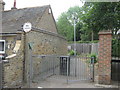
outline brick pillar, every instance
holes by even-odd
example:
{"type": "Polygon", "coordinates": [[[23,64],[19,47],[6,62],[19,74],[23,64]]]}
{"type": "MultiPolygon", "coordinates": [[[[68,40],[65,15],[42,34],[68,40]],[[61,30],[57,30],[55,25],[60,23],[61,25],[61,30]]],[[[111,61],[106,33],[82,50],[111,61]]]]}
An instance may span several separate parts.
{"type": "Polygon", "coordinates": [[[98,83],[101,84],[108,84],[106,85],[110,84],[111,80],[111,46],[112,34],[109,30],[108,32],[99,32],[99,45],[98,54],[99,52],[98,56],[99,54],[98,59],[98,83]]]}

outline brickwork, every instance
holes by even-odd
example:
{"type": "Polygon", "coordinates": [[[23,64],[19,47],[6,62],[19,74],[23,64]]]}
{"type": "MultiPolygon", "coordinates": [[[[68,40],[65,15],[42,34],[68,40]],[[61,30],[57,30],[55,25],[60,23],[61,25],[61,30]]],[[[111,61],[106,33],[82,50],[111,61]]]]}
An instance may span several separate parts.
{"type": "Polygon", "coordinates": [[[109,30],[108,32],[99,32],[99,48],[98,52],[99,50],[98,64],[98,83],[101,84],[110,84],[111,80],[111,46],[112,34],[109,30]]]}

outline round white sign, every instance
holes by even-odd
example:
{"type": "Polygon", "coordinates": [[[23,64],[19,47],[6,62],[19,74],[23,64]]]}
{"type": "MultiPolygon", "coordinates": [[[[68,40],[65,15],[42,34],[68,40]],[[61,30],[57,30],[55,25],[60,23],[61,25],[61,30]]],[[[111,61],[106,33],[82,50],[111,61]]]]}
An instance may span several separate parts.
{"type": "Polygon", "coordinates": [[[23,29],[26,33],[27,32],[31,31],[32,27],[32,24],[28,22],[23,25],[23,29]]]}

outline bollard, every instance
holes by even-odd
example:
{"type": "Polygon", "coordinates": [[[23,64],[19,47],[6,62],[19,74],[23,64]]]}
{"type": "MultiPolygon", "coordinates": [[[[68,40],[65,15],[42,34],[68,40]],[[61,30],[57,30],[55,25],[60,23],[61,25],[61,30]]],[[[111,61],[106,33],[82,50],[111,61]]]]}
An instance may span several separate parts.
{"type": "Polygon", "coordinates": [[[91,61],[92,67],[92,80],[94,83],[94,63],[95,57],[91,57],[91,61]]]}

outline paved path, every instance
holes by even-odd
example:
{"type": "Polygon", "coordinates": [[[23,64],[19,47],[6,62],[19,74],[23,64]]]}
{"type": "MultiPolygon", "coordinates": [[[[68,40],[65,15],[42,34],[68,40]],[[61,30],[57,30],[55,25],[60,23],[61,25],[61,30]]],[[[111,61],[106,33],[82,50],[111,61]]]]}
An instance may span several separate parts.
{"type": "Polygon", "coordinates": [[[58,73],[58,75],[56,72],[57,77],[55,76],[51,76],[53,77],[48,78],[44,81],[42,81],[38,83],[33,83],[32,88],[42,87],[43,88],[96,88],[94,84],[95,83],[90,83],[89,79],[92,78],[88,75],[90,75],[90,71],[89,68],[85,62],[86,61],[81,60],[81,58],[79,59],[71,59],[70,68],[70,73],[69,80],[76,80],[73,82],[69,82],[67,85],[66,75],[65,77],[61,77],[59,74],[59,69],[56,69],[58,73]],[[84,82],[82,81],[80,81],[80,80],[84,80],[84,82]],[[87,82],[85,81],[86,79],[87,81],[87,82]],[[76,70],[76,74],[75,73],[76,70]],[[76,75],[76,77],[74,76],[76,75]],[[76,81],[77,79],[77,83],[76,81]],[[79,82],[78,81],[79,79],[79,82]]]}
{"type": "Polygon", "coordinates": [[[32,88],[99,88],[95,86],[94,83],[86,82],[79,82],[81,81],[77,82],[70,82],[67,84],[64,79],[59,79],[51,78],[47,78],[46,80],[38,83],[34,83],[32,84],[32,88]]]}

